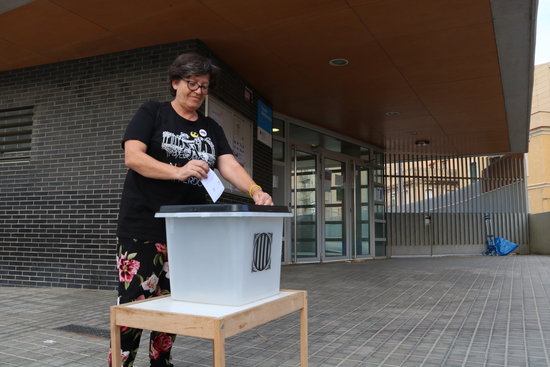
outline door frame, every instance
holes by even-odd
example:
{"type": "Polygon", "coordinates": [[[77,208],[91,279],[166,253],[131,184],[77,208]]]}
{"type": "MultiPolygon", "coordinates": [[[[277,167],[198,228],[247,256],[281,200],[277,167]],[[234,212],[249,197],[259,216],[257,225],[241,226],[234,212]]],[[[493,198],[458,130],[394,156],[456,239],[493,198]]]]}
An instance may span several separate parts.
{"type": "Polygon", "coordinates": [[[322,236],[318,238],[320,239],[319,249],[321,256],[321,261],[325,262],[336,261],[349,260],[353,258],[353,248],[352,244],[353,226],[353,201],[354,185],[352,172],[353,166],[349,156],[320,148],[320,177],[321,175],[320,193],[321,199],[319,203],[320,221],[318,225],[322,236]],[[341,256],[336,256],[326,257],[326,244],[325,227],[326,223],[325,212],[325,202],[324,195],[326,188],[325,186],[326,182],[322,177],[326,169],[326,159],[343,163],[344,167],[344,193],[342,203],[342,219],[344,223],[343,234],[343,240],[345,247],[345,255],[341,256]]]}
{"type": "MultiPolygon", "coordinates": [[[[288,166],[286,172],[288,172],[288,196],[289,206],[292,212],[296,213],[295,208],[291,206],[291,201],[297,202],[290,196],[295,194],[292,190],[291,180],[295,180],[296,176],[292,174],[296,161],[295,151],[298,151],[313,155],[316,161],[316,180],[320,180],[316,184],[316,244],[317,256],[302,258],[298,258],[295,250],[296,246],[296,238],[293,238],[293,233],[296,233],[297,223],[294,216],[288,219],[288,228],[285,232],[287,247],[285,253],[289,255],[283,260],[287,263],[303,263],[351,260],[355,258],[354,240],[355,222],[354,224],[355,210],[354,200],[356,192],[355,181],[355,167],[359,165],[368,167],[366,161],[343,154],[334,152],[318,147],[312,147],[305,144],[293,142],[288,144],[288,166]],[[345,248],[345,256],[326,257],[325,215],[324,211],[325,207],[324,193],[326,184],[323,178],[327,159],[340,162],[344,165],[344,190],[342,218],[344,222],[343,237],[345,248]]],[[[371,249],[371,254],[360,257],[367,258],[373,255],[371,249]]]]}
{"type": "Polygon", "coordinates": [[[353,220],[351,237],[352,241],[351,245],[352,249],[352,259],[362,260],[367,259],[374,259],[374,248],[375,244],[374,233],[374,201],[373,194],[374,196],[373,179],[373,167],[369,163],[369,161],[358,158],[351,159],[352,168],[353,192],[351,197],[352,203],[351,215],[353,220]],[[357,224],[357,213],[358,209],[356,206],[356,197],[361,194],[357,185],[355,174],[358,172],[358,167],[366,168],[367,172],[368,211],[368,236],[369,250],[368,254],[364,254],[358,255],[356,250],[357,224]]]}
{"type": "Polygon", "coordinates": [[[305,144],[295,143],[290,143],[288,147],[289,166],[287,172],[290,174],[287,180],[289,183],[289,206],[293,215],[289,220],[290,231],[288,231],[289,247],[287,252],[289,255],[291,263],[317,263],[321,261],[321,254],[319,246],[320,241],[319,216],[319,207],[320,193],[319,186],[317,182],[320,162],[319,154],[317,150],[305,144]],[[297,187],[297,175],[293,173],[297,164],[296,150],[313,156],[315,160],[316,175],[315,196],[315,220],[316,226],[315,230],[316,242],[316,256],[298,258],[296,250],[296,236],[298,223],[296,220],[297,206],[296,193],[292,191],[292,186],[297,187]]]}

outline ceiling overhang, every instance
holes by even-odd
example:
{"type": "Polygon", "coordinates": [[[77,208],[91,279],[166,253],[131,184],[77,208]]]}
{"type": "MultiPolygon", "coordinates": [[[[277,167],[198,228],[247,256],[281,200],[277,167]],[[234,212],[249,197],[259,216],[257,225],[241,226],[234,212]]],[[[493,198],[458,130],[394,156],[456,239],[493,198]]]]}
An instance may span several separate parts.
{"type": "Polygon", "coordinates": [[[0,69],[9,70],[81,58],[188,39],[200,39],[217,55],[266,97],[276,111],[341,135],[391,151],[457,155],[527,152],[529,126],[537,0],[428,0],[419,2],[407,0],[285,0],[257,3],[244,0],[121,0],[117,1],[103,0],[6,0],[0,9],[0,69]],[[329,65],[329,59],[346,58],[350,64],[339,67],[329,65]],[[429,141],[428,146],[419,147],[413,143],[418,140],[429,141]]]}

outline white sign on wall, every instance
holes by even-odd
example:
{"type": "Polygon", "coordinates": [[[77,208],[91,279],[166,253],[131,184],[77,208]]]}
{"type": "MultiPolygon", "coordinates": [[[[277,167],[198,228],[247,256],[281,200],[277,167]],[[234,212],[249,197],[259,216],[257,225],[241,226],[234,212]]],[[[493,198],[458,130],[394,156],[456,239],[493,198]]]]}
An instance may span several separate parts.
{"type": "MultiPolygon", "coordinates": [[[[223,129],[229,143],[237,160],[245,169],[252,177],[252,147],[253,143],[252,139],[253,123],[231,107],[212,96],[208,95],[206,101],[205,114],[215,120],[223,129]]],[[[243,195],[247,195],[238,190],[238,189],[225,180],[220,176],[227,191],[243,195]]]]}

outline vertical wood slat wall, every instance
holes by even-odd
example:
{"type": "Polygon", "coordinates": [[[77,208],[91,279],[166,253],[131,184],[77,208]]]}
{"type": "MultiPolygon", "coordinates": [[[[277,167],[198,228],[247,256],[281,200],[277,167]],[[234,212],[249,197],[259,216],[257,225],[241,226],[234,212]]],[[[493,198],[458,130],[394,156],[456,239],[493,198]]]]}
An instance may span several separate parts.
{"type": "MultiPolygon", "coordinates": [[[[462,253],[471,246],[472,253],[479,253],[479,248],[486,245],[486,229],[485,216],[489,215],[492,220],[493,234],[497,237],[503,237],[525,248],[528,243],[528,234],[526,190],[523,155],[467,157],[415,156],[408,154],[388,154],[386,156],[386,202],[388,246],[436,247],[443,250],[445,246],[462,246],[458,251],[462,253]]],[[[426,254],[421,249],[416,253],[414,249],[408,249],[408,254],[426,254]]],[[[443,253],[453,253],[448,248],[443,253]]]]}

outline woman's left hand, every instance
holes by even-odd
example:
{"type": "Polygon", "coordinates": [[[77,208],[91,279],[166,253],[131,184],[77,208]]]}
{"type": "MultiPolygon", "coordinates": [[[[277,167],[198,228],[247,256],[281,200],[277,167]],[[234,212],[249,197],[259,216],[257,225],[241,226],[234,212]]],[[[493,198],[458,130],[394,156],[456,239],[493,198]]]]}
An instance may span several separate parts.
{"type": "Polygon", "coordinates": [[[252,197],[254,201],[255,205],[268,205],[272,206],[273,202],[271,196],[267,193],[260,189],[253,191],[253,195],[252,197]]]}

